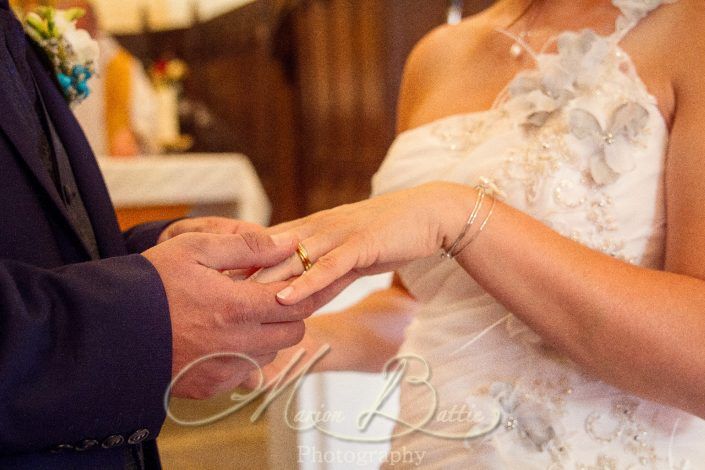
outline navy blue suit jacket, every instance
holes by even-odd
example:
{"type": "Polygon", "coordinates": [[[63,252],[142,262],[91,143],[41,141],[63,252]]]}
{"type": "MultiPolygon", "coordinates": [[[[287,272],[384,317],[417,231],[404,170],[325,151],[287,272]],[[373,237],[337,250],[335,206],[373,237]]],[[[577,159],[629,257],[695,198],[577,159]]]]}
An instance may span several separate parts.
{"type": "MultiPolygon", "coordinates": [[[[77,185],[94,229],[101,259],[92,261],[69,217],[47,169],[43,166],[27,117],[36,110],[27,104],[19,75],[11,59],[4,35],[0,33],[0,468],[123,468],[126,442],[156,438],[164,420],[163,395],[171,377],[171,332],[167,300],[157,272],[139,253],[153,244],[166,223],[144,225],[124,234],[119,231],[111,202],[91,149],[39,53],[22,38],[30,67],[73,168],[77,185]]],[[[0,14],[5,15],[4,27],[20,29],[18,23],[7,11],[7,0],[0,0],[0,14]]],[[[153,441],[144,440],[146,452],[155,449],[153,441]]]]}

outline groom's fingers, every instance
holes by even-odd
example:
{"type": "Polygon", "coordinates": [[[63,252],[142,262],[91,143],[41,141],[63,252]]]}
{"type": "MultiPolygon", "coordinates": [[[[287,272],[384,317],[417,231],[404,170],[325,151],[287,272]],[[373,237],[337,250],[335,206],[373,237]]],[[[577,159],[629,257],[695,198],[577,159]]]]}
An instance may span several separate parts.
{"type": "Polygon", "coordinates": [[[257,231],[234,235],[226,234],[211,234],[189,233],[179,237],[191,250],[193,258],[199,263],[207,267],[220,271],[273,266],[284,260],[296,250],[297,240],[291,234],[284,234],[269,236],[257,231]]]}
{"type": "Polygon", "coordinates": [[[236,357],[234,354],[230,357],[224,353],[222,358],[211,360],[199,371],[204,375],[209,378],[212,384],[209,388],[202,390],[199,394],[198,398],[209,398],[224,392],[232,391],[244,382],[248,380],[250,376],[259,373],[263,367],[272,362],[276,357],[276,353],[265,353],[267,354],[256,355],[244,354],[248,359],[236,357]]]}
{"type": "Polygon", "coordinates": [[[236,329],[245,324],[257,324],[261,325],[301,321],[309,317],[313,312],[327,303],[341,291],[352,280],[342,279],[329,287],[293,305],[285,305],[277,300],[276,295],[288,286],[290,282],[280,282],[269,284],[261,284],[251,281],[242,281],[233,284],[229,297],[222,300],[225,311],[224,319],[228,325],[236,329]]]}
{"type": "Polygon", "coordinates": [[[313,299],[296,306],[286,306],[279,303],[276,299],[276,294],[287,286],[287,282],[281,282],[269,284],[261,284],[248,280],[233,283],[227,297],[221,300],[225,314],[224,318],[225,324],[235,329],[240,328],[244,325],[259,325],[291,322],[303,320],[311,315],[316,306],[313,299]]]}
{"type": "Polygon", "coordinates": [[[261,284],[248,280],[231,283],[228,295],[219,299],[218,303],[221,307],[222,328],[228,328],[236,335],[249,325],[252,342],[247,350],[260,352],[278,350],[298,342],[302,333],[302,326],[294,323],[304,320],[335,297],[356,278],[356,273],[350,273],[313,295],[297,300],[296,304],[286,305],[275,297],[288,286],[290,282],[280,282],[269,284],[261,284]]]}
{"type": "Polygon", "coordinates": [[[230,377],[224,382],[214,388],[213,395],[217,395],[221,393],[233,391],[238,387],[243,385],[243,382],[249,382],[251,375],[259,374],[263,367],[275,360],[276,354],[269,354],[271,355],[251,357],[258,364],[256,366],[248,362],[244,368],[234,368],[230,370],[230,377]]]}

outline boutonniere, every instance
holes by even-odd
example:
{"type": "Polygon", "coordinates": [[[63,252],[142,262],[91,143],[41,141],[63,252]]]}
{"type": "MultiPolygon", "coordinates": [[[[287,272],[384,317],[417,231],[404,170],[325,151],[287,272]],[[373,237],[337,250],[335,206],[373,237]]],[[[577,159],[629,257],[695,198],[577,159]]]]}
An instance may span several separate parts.
{"type": "Polygon", "coordinates": [[[76,28],[76,23],[86,12],[79,8],[60,10],[49,7],[40,7],[27,15],[25,21],[25,31],[43,50],[53,66],[56,77],[65,97],[70,104],[79,103],[90,95],[88,81],[96,72],[96,67],[99,56],[99,49],[98,44],[86,30],[76,28]]]}

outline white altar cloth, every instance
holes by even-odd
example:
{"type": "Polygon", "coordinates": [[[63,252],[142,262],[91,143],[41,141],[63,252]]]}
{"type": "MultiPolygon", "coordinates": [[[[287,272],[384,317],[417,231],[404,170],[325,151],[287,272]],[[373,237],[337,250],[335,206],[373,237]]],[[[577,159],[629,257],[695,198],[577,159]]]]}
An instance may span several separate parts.
{"type": "Polygon", "coordinates": [[[194,207],[194,215],[217,215],[228,216],[268,226],[271,214],[271,205],[255,169],[247,157],[239,154],[187,154],[183,155],[145,156],[131,158],[119,158],[103,157],[97,158],[112,200],[117,209],[160,206],[187,205],[194,207]]]}

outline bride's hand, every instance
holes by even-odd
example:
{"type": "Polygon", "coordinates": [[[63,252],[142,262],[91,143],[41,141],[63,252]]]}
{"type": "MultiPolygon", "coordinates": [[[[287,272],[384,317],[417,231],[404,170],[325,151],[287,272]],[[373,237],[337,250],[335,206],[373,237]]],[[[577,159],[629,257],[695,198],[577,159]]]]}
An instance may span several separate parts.
{"type": "MultiPolygon", "coordinates": [[[[456,237],[461,230],[468,212],[472,205],[473,190],[467,186],[449,183],[430,183],[418,187],[389,194],[314,214],[308,217],[271,228],[270,233],[287,233],[301,240],[313,265],[310,270],[296,279],[278,295],[280,302],[287,305],[295,304],[329,285],[336,280],[353,271],[359,274],[370,274],[392,270],[405,262],[430,256],[449,244],[447,239],[456,237]]],[[[260,282],[274,282],[300,275],[303,271],[303,262],[295,256],[280,265],[256,274],[256,280],[260,282]]]]}

